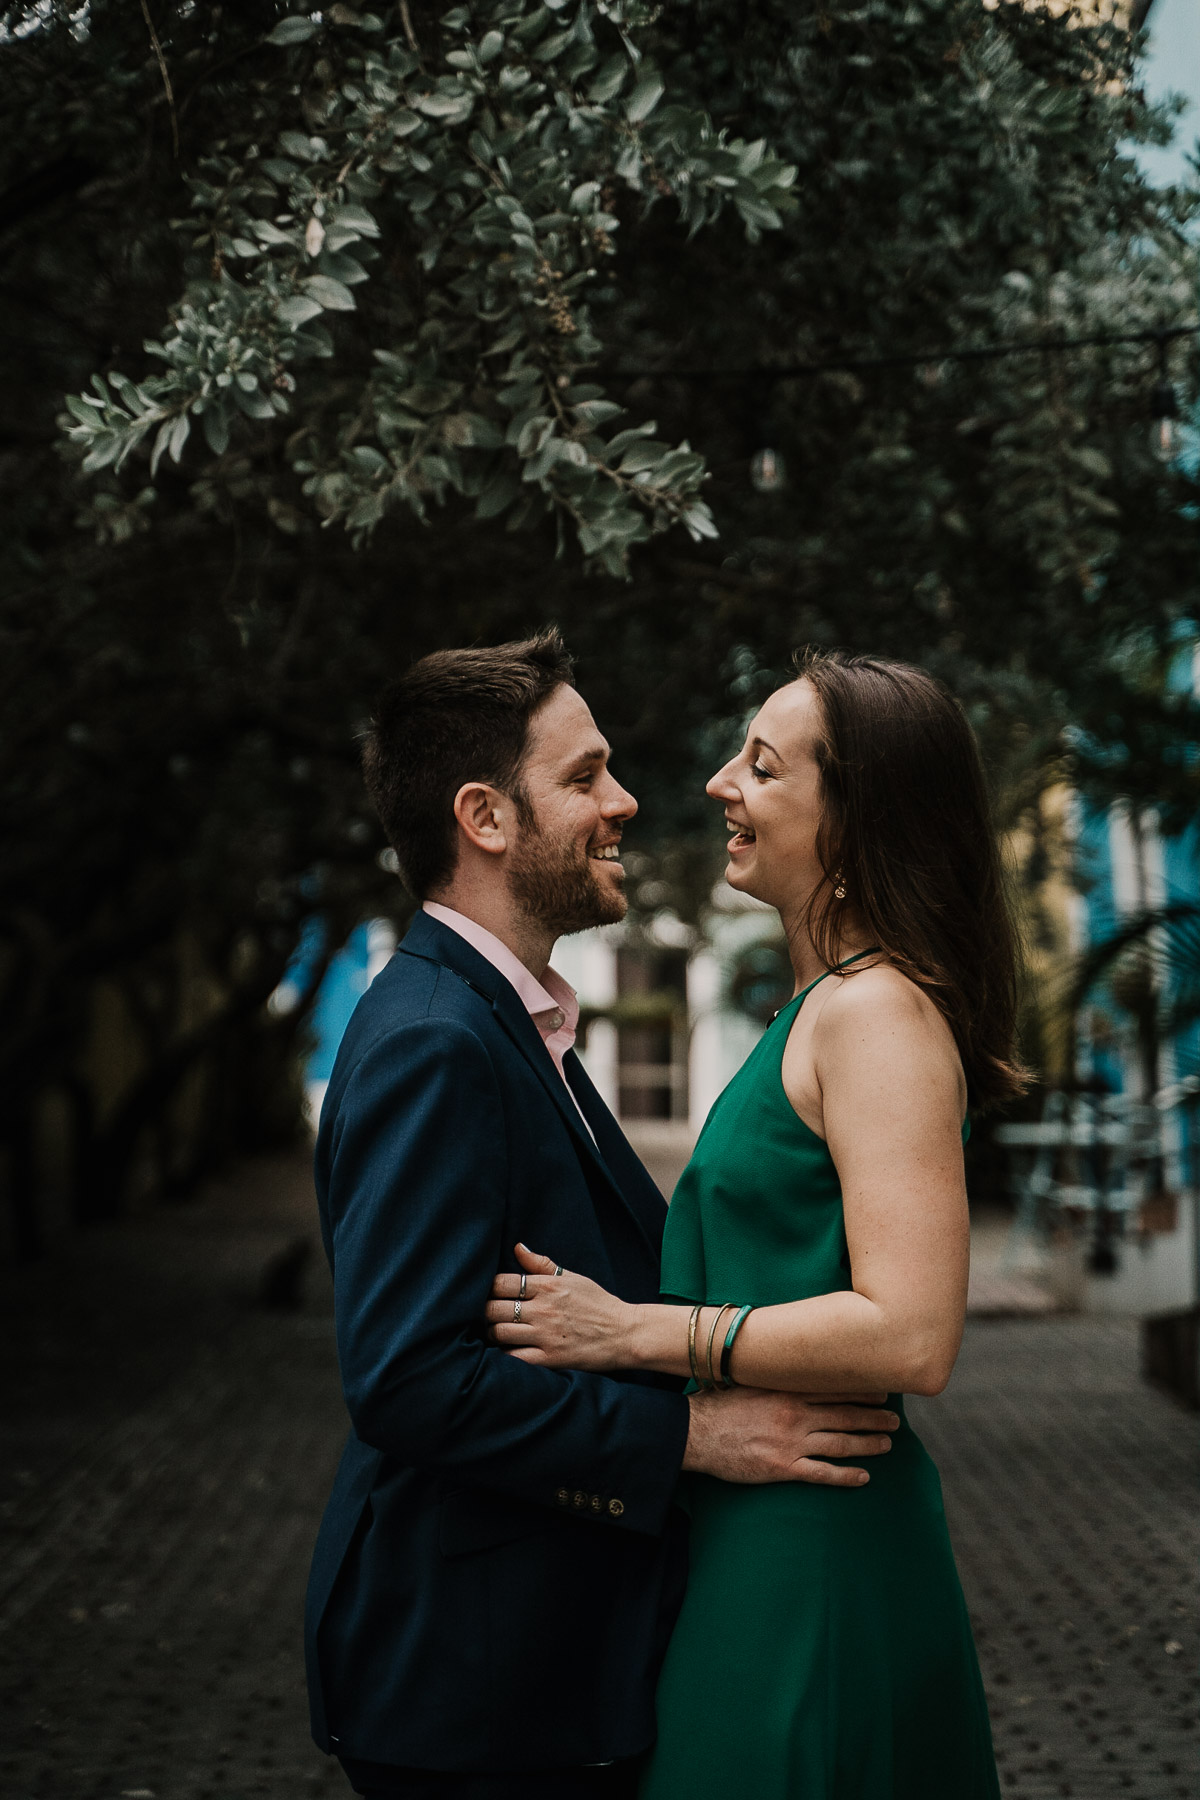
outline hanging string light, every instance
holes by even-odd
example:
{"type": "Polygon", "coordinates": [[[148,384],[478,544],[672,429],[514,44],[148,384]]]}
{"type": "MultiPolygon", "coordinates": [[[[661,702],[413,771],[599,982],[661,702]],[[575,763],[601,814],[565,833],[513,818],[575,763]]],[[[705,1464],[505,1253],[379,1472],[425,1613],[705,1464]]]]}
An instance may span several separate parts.
{"type": "Polygon", "coordinates": [[[1151,427],[1149,437],[1151,453],[1161,464],[1168,465],[1175,461],[1180,451],[1181,441],[1178,400],[1175,389],[1169,378],[1167,342],[1164,336],[1159,339],[1159,360],[1158,381],[1153,390],[1151,401],[1151,427]]]}
{"type": "Polygon", "coordinates": [[[758,494],[769,495],[777,493],[786,486],[787,472],[784,458],[774,446],[776,436],[772,414],[773,380],[771,372],[764,370],[758,380],[752,379],[747,383],[749,442],[757,445],[750,459],[749,476],[751,485],[758,494]]]}
{"type": "Polygon", "coordinates": [[[778,491],[786,485],[786,466],[783,458],[774,448],[762,447],[755,452],[750,463],[750,481],[756,491],[764,494],[778,491]]]}

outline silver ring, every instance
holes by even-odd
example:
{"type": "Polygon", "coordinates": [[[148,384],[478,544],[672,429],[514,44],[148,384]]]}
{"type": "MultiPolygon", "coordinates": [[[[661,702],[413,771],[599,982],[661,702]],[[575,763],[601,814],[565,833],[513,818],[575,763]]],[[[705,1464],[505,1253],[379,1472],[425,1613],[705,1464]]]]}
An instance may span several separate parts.
{"type": "Polygon", "coordinates": [[[557,1277],[561,1277],[564,1272],[562,1265],[555,1265],[554,1274],[557,1277]]]}
{"type": "Polygon", "coordinates": [[[523,1300],[526,1296],[527,1273],[523,1271],[520,1277],[519,1292],[519,1298],[523,1300]]]}
{"type": "Polygon", "coordinates": [[[514,1301],[513,1320],[514,1324],[519,1323],[521,1318],[521,1309],[522,1303],[520,1297],[514,1301]]]}

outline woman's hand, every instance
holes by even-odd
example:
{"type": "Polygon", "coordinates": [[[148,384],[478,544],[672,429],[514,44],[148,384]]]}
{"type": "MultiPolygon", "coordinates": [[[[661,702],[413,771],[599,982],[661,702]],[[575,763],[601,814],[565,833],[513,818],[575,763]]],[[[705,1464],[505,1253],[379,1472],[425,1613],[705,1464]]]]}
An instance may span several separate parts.
{"type": "Polygon", "coordinates": [[[636,1367],[631,1348],[633,1328],[639,1309],[616,1298],[590,1279],[570,1272],[555,1274],[556,1263],[518,1243],[514,1250],[525,1277],[525,1294],[520,1300],[520,1318],[514,1321],[514,1308],[520,1294],[522,1276],[514,1274],[497,1276],[486,1311],[489,1338],[511,1355],[535,1365],[597,1372],[636,1367]]]}

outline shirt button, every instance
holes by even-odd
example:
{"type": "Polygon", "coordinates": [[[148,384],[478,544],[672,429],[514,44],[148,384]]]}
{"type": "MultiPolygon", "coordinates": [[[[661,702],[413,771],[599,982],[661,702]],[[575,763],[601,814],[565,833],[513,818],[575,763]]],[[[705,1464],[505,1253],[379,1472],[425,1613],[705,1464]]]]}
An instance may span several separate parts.
{"type": "Polygon", "coordinates": [[[625,1509],[622,1501],[618,1498],[613,1497],[608,1503],[608,1510],[610,1515],[615,1518],[623,1515],[625,1509]]]}
{"type": "Polygon", "coordinates": [[[552,1031],[556,1031],[562,1028],[565,1022],[565,1016],[561,1010],[556,1009],[547,1016],[547,1024],[552,1031]]]}

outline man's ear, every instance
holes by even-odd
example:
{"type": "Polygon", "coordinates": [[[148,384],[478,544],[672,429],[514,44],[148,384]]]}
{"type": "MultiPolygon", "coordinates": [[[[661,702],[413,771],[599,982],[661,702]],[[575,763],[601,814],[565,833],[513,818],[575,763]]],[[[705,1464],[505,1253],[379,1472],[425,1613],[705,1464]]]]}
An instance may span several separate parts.
{"type": "Polygon", "coordinates": [[[499,855],[509,847],[504,825],[510,814],[510,804],[505,796],[488,784],[473,782],[462,786],[454,798],[453,812],[460,829],[471,844],[488,854],[499,855]]]}

